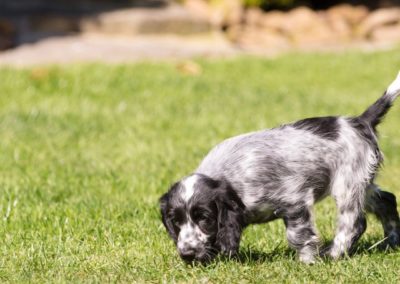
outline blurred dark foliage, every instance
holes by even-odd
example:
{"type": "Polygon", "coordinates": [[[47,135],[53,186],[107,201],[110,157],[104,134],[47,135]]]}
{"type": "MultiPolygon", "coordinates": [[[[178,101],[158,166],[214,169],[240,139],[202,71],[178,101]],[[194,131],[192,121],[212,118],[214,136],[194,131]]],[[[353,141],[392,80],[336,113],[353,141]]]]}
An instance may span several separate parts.
{"type": "Polygon", "coordinates": [[[127,7],[137,7],[156,8],[164,6],[173,1],[169,0],[0,0],[0,16],[13,16],[27,13],[31,14],[50,13],[58,12],[63,14],[88,13],[94,13],[106,10],[109,10],[127,7]]]}
{"type": "MultiPolygon", "coordinates": [[[[96,12],[104,10],[114,9],[126,7],[160,7],[172,2],[176,2],[181,3],[187,0],[0,0],[0,15],[9,16],[13,14],[30,13],[56,12],[69,13],[96,12]]],[[[241,0],[244,6],[256,6],[265,10],[278,9],[286,10],[298,6],[305,5],[315,9],[325,9],[335,5],[345,3],[355,5],[365,5],[372,9],[384,6],[400,5],[400,0],[349,0],[345,1],[341,0],[241,0]]],[[[210,2],[227,1],[225,0],[203,0],[210,2]]]]}
{"type": "Polygon", "coordinates": [[[326,9],[332,6],[340,4],[363,5],[373,9],[383,6],[387,6],[400,5],[400,0],[349,0],[345,1],[341,0],[242,0],[245,6],[256,6],[261,8],[265,10],[279,9],[284,10],[290,9],[294,7],[305,5],[310,7],[314,9],[326,9]]]}

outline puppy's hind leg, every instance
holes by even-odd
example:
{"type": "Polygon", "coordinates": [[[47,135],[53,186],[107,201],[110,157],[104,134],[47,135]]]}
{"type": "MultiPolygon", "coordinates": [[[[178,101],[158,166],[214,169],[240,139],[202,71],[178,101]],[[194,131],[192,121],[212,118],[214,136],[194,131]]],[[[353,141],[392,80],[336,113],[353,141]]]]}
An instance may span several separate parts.
{"type": "Polygon", "coordinates": [[[396,197],[390,192],[382,191],[376,184],[370,184],[367,189],[367,194],[366,207],[367,211],[373,213],[383,225],[384,235],[386,239],[383,244],[383,248],[390,247],[395,247],[400,246],[400,222],[399,215],[397,209],[396,197]]]}
{"type": "Polygon", "coordinates": [[[363,211],[365,199],[365,186],[361,185],[352,184],[349,182],[345,182],[349,187],[342,187],[338,191],[332,192],[336,202],[338,216],[336,234],[333,243],[330,248],[328,253],[332,258],[336,259],[346,254],[350,254],[354,246],[354,245],[365,231],[367,225],[365,215],[363,211]]]}
{"type": "Polygon", "coordinates": [[[312,213],[310,209],[306,207],[302,207],[302,208],[293,212],[288,213],[283,219],[286,227],[287,233],[287,238],[290,246],[297,250],[299,257],[300,261],[304,263],[310,264],[315,262],[315,255],[317,255],[319,243],[319,239],[316,232],[313,221],[312,217],[312,213]]]}

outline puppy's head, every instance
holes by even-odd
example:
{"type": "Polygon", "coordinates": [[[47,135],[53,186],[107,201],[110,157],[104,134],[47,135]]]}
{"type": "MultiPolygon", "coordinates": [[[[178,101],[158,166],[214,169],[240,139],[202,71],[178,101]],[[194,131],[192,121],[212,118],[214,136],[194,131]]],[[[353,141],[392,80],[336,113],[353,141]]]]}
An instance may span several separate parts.
{"type": "Polygon", "coordinates": [[[206,262],[210,260],[220,252],[230,255],[235,254],[238,250],[243,222],[243,214],[244,206],[240,199],[227,182],[212,179],[204,175],[198,174],[193,174],[174,184],[167,193],[162,196],[160,200],[160,204],[162,220],[169,234],[176,244],[179,253],[182,259],[188,262],[197,261],[202,262],[206,262]]]}

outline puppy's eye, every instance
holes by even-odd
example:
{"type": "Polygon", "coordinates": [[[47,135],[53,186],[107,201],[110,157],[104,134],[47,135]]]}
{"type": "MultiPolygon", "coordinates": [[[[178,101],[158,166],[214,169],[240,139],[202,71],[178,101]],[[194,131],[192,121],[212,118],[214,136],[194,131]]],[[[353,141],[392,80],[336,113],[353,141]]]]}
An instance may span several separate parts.
{"type": "Polygon", "coordinates": [[[177,227],[178,227],[183,223],[182,220],[176,219],[177,218],[173,219],[172,220],[173,224],[177,227]]]}
{"type": "Polygon", "coordinates": [[[199,222],[202,221],[207,221],[208,217],[204,215],[198,214],[200,215],[196,215],[195,217],[195,221],[199,222]]]}
{"type": "Polygon", "coordinates": [[[177,228],[179,228],[185,221],[185,217],[181,214],[174,213],[169,216],[170,219],[172,224],[177,228]]]}
{"type": "Polygon", "coordinates": [[[205,216],[203,216],[197,220],[197,223],[206,225],[211,223],[214,221],[210,218],[205,216]]]}
{"type": "Polygon", "coordinates": [[[213,229],[216,223],[214,219],[208,216],[203,216],[197,223],[200,228],[203,232],[211,232],[213,229]]]}
{"type": "Polygon", "coordinates": [[[207,220],[207,215],[200,211],[195,211],[192,213],[192,217],[195,222],[198,222],[207,220]]]}
{"type": "Polygon", "coordinates": [[[211,225],[214,221],[212,217],[208,214],[204,212],[198,212],[194,214],[193,215],[193,220],[201,226],[204,227],[211,225]]]}

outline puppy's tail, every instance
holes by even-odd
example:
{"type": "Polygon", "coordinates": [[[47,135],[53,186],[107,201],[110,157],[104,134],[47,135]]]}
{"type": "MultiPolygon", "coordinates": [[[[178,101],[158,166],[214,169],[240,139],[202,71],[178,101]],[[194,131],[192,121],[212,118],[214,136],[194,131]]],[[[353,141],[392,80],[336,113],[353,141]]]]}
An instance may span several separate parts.
{"type": "Polygon", "coordinates": [[[384,93],[382,97],[381,97],[362,114],[360,118],[370,124],[375,131],[376,126],[380,123],[392,105],[394,101],[400,94],[400,71],[396,79],[393,81],[384,93]]]}

